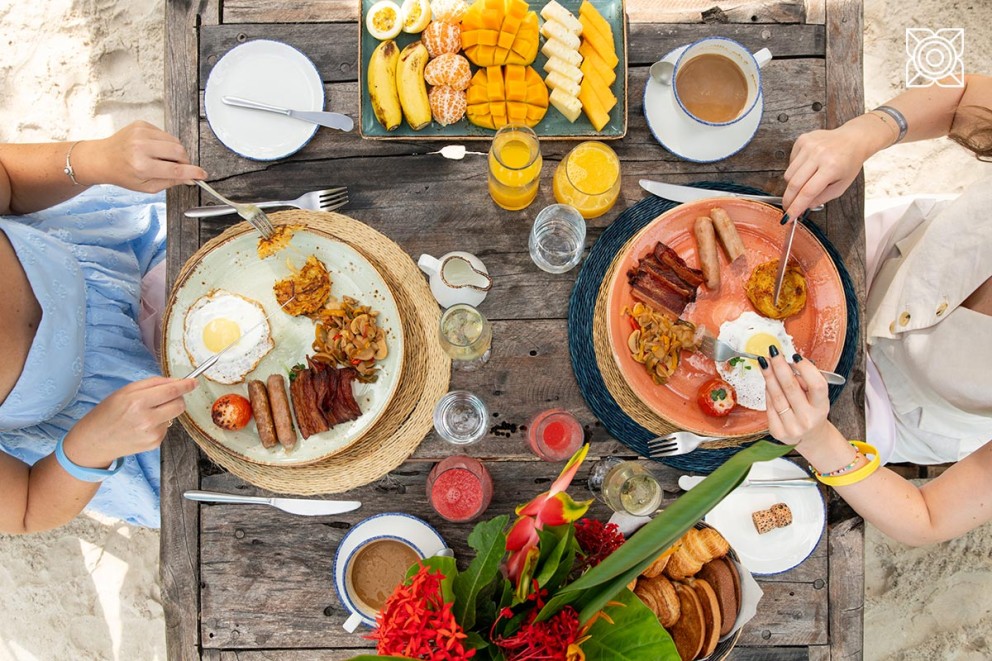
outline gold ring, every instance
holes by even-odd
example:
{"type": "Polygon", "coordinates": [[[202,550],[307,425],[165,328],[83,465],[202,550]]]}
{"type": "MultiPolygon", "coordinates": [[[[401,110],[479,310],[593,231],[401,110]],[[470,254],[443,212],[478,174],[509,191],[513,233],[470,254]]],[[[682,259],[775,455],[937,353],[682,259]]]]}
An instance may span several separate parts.
{"type": "Polygon", "coordinates": [[[792,407],[791,406],[776,412],[780,416],[781,416],[792,409],[792,407]]]}

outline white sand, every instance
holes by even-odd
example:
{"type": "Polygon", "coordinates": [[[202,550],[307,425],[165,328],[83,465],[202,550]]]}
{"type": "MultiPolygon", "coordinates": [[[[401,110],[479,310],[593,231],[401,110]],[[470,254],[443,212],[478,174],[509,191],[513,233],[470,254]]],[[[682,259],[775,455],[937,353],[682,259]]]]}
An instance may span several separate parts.
{"type": "MultiPolygon", "coordinates": [[[[105,135],[137,118],[163,125],[163,0],[47,0],[40,2],[0,0],[3,47],[0,51],[0,141],[51,140],[105,135]]],[[[159,586],[157,532],[84,516],[59,531],[25,538],[0,537],[0,660],[99,659],[148,660],[165,659],[164,629],[159,586]]],[[[992,528],[987,526],[961,539],[927,550],[911,550],[889,541],[870,527],[866,538],[866,659],[988,659],[992,638],[992,528]]],[[[871,108],[903,89],[905,27],[966,27],[966,64],[969,71],[992,73],[979,67],[992,49],[991,15],[979,18],[986,1],[866,0],[866,101],[871,108]]],[[[868,197],[956,191],[990,172],[946,140],[894,148],[870,162],[866,168],[868,197]]]]}

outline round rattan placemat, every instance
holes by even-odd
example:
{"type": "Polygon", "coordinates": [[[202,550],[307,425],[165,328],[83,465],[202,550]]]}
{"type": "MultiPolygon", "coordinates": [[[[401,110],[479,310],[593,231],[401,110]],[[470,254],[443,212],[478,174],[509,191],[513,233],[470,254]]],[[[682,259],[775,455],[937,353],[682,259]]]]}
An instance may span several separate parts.
{"type": "Polygon", "coordinates": [[[397,467],[411,455],[433,426],[432,416],[435,403],[448,389],[450,377],[450,359],[433,338],[440,319],[440,310],[416,264],[397,244],[365,224],[341,214],[300,210],[291,210],[269,214],[274,224],[299,224],[318,229],[350,245],[372,263],[391,289],[403,322],[405,350],[403,373],[400,384],[386,412],[363,439],[347,450],[317,463],[301,466],[266,466],[249,462],[233,454],[215,442],[196,433],[191,433],[192,438],[212,461],[247,482],[274,492],[301,495],[343,492],[376,480],[397,467]]]}

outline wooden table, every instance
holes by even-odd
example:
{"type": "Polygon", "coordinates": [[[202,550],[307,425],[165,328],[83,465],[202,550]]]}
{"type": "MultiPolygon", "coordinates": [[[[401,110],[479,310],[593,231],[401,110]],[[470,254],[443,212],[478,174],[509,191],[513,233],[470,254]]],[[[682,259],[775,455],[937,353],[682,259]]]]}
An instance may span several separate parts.
{"type": "MultiPolygon", "coordinates": [[[[472,389],[487,401],[497,421],[488,438],[469,452],[486,459],[498,487],[489,513],[507,512],[545,488],[558,467],[540,463],[528,452],[521,427],[535,411],[552,404],[577,412],[593,445],[591,457],[631,453],[608,436],[586,408],[569,365],[566,332],[567,302],[577,269],[564,277],[544,274],[529,261],[526,236],[535,211],[552,201],[550,174],[571,143],[542,142],[545,163],[540,197],[526,212],[505,213],[490,202],[485,187],[485,160],[477,157],[458,162],[421,154],[442,144],[362,141],[357,135],[321,129],[309,145],[289,160],[261,164],[237,156],[219,144],[203,117],[202,90],[210,69],[228,49],[254,38],[278,39],[298,47],[313,60],[324,79],[330,108],[358,117],[356,0],[168,0],[166,12],[167,123],[220,191],[238,199],[279,199],[332,185],[348,185],[352,203],[343,211],[385,233],[414,256],[463,248],[483,257],[497,283],[482,309],[495,322],[495,351],[489,366],[475,374],[455,373],[451,386],[472,389]]],[[[629,132],[623,140],[611,143],[622,159],[623,185],[618,205],[605,216],[590,222],[589,245],[623,209],[645,197],[636,180],[647,175],[673,182],[728,180],[782,193],[782,174],[794,139],[803,132],[835,126],[863,111],[862,8],[859,0],[757,2],[732,9],[701,12],[698,0],[629,0],[629,132]],[[765,112],[757,137],[740,154],[712,165],[691,164],[675,158],[654,141],[646,127],[640,104],[649,64],[668,50],[707,35],[730,36],[753,50],[768,46],[776,57],[764,70],[765,112]]],[[[297,518],[266,508],[197,505],[180,498],[183,490],[199,488],[253,493],[258,490],[209,464],[178,425],[163,446],[162,515],[162,572],[169,658],[322,660],[346,658],[369,642],[341,630],[346,614],[331,586],[332,555],[343,534],[360,519],[383,510],[404,510],[432,522],[463,557],[470,526],[445,524],[428,507],[424,491],[426,472],[451,449],[431,433],[409,461],[381,481],[348,494],[366,503],[359,512],[337,517],[297,518]]],[[[732,658],[772,660],[862,657],[863,535],[861,520],[836,502],[830,507],[829,527],[812,556],[795,570],[761,580],[765,595],[758,614],[746,627],[732,658]]],[[[843,256],[863,302],[863,181],[859,179],[848,193],[814,218],[843,256]]],[[[196,249],[234,219],[196,221],[180,216],[183,209],[201,203],[197,188],[183,187],[168,192],[170,282],[196,249]]],[[[863,437],[863,364],[859,358],[850,384],[831,417],[848,437],[863,437]]],[[[658,465],[652,467],[674,498],[677,472],[658,465]]]]}

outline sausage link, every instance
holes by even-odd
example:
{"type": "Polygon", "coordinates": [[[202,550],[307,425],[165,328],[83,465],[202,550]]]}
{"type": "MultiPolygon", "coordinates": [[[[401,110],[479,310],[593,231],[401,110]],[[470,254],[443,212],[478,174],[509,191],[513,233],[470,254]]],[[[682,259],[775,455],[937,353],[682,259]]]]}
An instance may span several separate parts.
{"type": "Polygon", "coordinates": [[[715,232],[713,224],[709,216],[702,216],[697,218],[694,224],[694,233],[698,244],[700,265],[706,280],[706,287],[716,292],[720,287],[720,266],[715,232]]]}
{"type": "Polygon", "coordinates": [[[292,412],[287,394],[284,377],[279,373],[268,376],[267,385],[269,399],[275,424],[276,434],[278,440],[286,450],[292,449],[298,440],[293,424],[292,412]]]}
{"type": "Polygon", "coordinates": [[[259,380],[253,380],[248,383],[248,392],[260,440],[264,448],[271,448],[276,445],[278,441],[275,432],[272,413],[265,383],[259,380]]]}
{"type": "Polygon", "coordinates": [[[718,207],[711,209],[710,213],[714,226],[730,262],[734,261],[739,257],[744,254],[745,250],[744,246],[736,227],[724,209],[718,207]]]}

